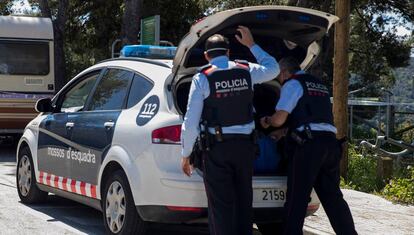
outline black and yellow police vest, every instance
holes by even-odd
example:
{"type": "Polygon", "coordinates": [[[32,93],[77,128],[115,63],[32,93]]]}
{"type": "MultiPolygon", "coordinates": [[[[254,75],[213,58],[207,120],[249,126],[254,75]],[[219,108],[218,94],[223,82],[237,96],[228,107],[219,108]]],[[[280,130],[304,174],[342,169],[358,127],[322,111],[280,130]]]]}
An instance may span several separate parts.
{"type": "Polygon", "coordinates": [[[222,127],[247,124],[253,121],[253,97],[252,82],[248,63],[244,62],[236,61],[235,66],[227,69],[219,69],[211,65],[208,65],[201,68],[200,72],[206,76],[209,82],[210,94],[204,101],[202,116],[203,121],[206,121],[209,127],[214,127],[218,126],[222,127]]]}
{"type": "Polygon", "coordinates": [[[330,98],[330,93],[327,85],[317,78],[308,74],[296,74],[286,81],[294,79],[298,81],[301,85],[303,89],[303,96],[299,100],[296,106],[291,113],[288,118],[288,126],[293,130],[303,125],[307,125],[311,123],[325,123],[333,125],[333,121],[332,106],[330,98]]]}

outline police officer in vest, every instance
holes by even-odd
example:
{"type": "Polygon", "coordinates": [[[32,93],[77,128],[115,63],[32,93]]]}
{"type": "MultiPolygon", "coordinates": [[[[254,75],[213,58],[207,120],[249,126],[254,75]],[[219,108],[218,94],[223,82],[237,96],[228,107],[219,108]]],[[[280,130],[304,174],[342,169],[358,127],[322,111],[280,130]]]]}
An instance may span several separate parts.
{"type": "MultiPolygon", "coordinates": [[[[286,215],[286,223],[285,234],[301,234],[312,187],[314,188],[329,218],[331,224],[336,234],[356,234],[353,219],[349,208],[341,193],[339,185],[340,181],[339,168],[341,153],[341,142],[337,140],[335,135],[337,131],[333,123],[333,117],[329,91],[326,85],[320,80],[308,74],[301,70],[298,62],[292,56],[279,61],[280,69],[280,74],[278,78],[282,86],[281,95],[276,107],[276,112],[270,117],[261,118],[261,125],[266,128],[270,126],[277,127],[287,125],[287,152],[289,160],[287,198],[285,205],[286,215]]],[[[280,133],[286,130],[280,129],[280,133]]]]}
{"type": "Polygon", "coordinates": [[[234,36],[243,45],[248,47],[259,63],[257,64],[240,61],[229,61],[229,41],[221,35],[217,34],[208,38],[205,44],[205,58],[209,61],[208,65],[201,68],[199,72],[193,78],[190,90],[187,110],[182,127],[182,168],[185,174],[189,176],[193,173],[189,157],[196,139],[200,131],[199,124],[203,123],[202,127],[207,129],[210,144],[208,152],[203,155],[204,165],[203,174],[205,187],[208,200],[209,223],[210,235],[252,235],[252,180],[253,164],[255,156],[255,150],[251,134],[255,128],[253,117],[253,84],[265,82],[273,79],[279,74],[279,68],[276,60],[255,44],[250,31],[247,27],[239,26],[237,30],[240,34],[234,36]]]}

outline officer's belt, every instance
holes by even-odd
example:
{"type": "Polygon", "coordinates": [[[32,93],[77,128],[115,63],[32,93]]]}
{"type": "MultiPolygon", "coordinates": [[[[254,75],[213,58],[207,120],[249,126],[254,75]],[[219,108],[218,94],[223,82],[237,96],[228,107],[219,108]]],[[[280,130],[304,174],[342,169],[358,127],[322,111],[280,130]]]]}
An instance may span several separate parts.
{"type": "MultiPolygon", "coordinates": [[[[236,140],[251,140],[253,139],[252,134],[222,134],[222,137],[223,141],[236,140]]],[[[215,135],[214,134],[210,134],[210,135],[214,140],[215,135]]]]}
{"type": "MultiPolygon", "coordinates": [[[[313,138],[318,137],[331,137],[336,138],[336,134],[332,133],[334,132],[326,131],[311,131],[311,134],[313,138]]],[[[303,136],[305,136],[305,133],[303,132],[298,132],[303,136]]]]}

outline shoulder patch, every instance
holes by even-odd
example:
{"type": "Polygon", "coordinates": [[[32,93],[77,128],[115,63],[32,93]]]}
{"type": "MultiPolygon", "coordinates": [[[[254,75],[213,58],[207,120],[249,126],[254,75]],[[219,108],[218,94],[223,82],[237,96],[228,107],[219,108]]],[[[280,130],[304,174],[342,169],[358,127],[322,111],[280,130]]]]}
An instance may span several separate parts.
{"type": "Polygon", "coordinates": [[[246,69],[249,69],[249,62],[245,60],[236,60],[234,61],[236,64],[236,66],[246,69]]]}
{"type": "Polygon", "coordinates": [[[199,67],[197,71],[200,73],[201,73],[205,70],[210,68],[213,66],[210,64],[206,64],[208,65],[205,65],[201,67],[199,67]]]}
{"type": "Polygon", "coordinates": [[[199,73],[201,73],[207,76],[213,72],[214,70],[215,72],[216,67],[210,64],[209,64],[205,66],[204,66],[199,69],[199,73]]]}

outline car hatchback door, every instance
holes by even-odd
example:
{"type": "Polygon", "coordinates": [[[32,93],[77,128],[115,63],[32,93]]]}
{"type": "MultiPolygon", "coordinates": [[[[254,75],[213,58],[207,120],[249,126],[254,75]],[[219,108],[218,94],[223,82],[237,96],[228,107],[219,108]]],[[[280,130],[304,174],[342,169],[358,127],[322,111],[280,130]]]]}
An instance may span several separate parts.
{"type": "Polygon", "coordinates": [[[87,106],[85,111],[70,114],[68,118],[73,125],[71,136],[71,140],[79,147],[68,150],[72,161],[72,177],[78,181],[93,185],[97,185],[99,169],[106,153],[111,145],[115,127],[117,121],[122,109],[126,106],[127,95],[129,91],[131,83],[134,73],[126,70],[115,68],[109,68],[105,70],[102,76],[88,100],[87,106]]]}

